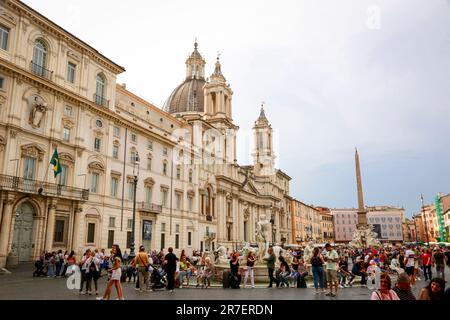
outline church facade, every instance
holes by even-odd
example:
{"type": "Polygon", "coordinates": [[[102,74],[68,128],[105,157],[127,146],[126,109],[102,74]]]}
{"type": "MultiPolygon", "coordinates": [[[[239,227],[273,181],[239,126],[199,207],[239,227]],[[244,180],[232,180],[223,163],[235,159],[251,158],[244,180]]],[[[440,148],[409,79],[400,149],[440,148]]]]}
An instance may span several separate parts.
{"type": "Polygon", "coordinates": [[[87,248],[109,248],[114,242],[127,249],[133,241],[132,231],[135,224],[135,245],[144,244],[149,251],[173,246],[176,251],[213,250],[220,245],[233,248],[245,242],[255,242],[256,223],[264,217],[271,220],[272,243],[288,242],[292,237],[289,188],[290,177],[275,167],[272,140],[272,129],[263,109],[253,126],[254,138],[253,165],[238,165],[236,158],[236,127],[232,118],[232,90],[222,73],[220,61],[216,61],[214,70],[209,78],[205,78],[205,63],[195,43],[193,52],[186,61],[186,80],[175,89],[161,109],[130,92],[125,86],[116,83],[116,76],[126,70],[19,0],[5,0],[0,5],[0,268],[8,263],[33,261],[42,251],[73,250],[79,255],[87,248]],[[59,154],[62,171],[55,179],[49,163],[56,148],[59,154]],[[136,211],[133,217],[134,198],[136,211]]]}

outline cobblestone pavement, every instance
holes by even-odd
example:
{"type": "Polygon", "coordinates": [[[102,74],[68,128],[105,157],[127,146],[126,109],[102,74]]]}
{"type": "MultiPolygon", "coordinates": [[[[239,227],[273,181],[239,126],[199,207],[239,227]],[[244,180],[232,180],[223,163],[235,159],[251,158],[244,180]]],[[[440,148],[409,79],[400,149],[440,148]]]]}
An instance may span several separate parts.
{"type": "MultiPolygon", "coordinates": [[[[364,300],[368,300],[372,291],[359,285],[349,288],[340,289],[336,298],[327,297],[324,293],[316,294],[313,288],[300,289],[294,288],[266,288],[267,284],[258,284],[255,289],[246,288],[236,289],[224,289],[217,283],[212,288],[204,289],[192,287],[177,289],[172,293],[162,290],[151,292],[136,292],[134,283],[123,283],[124,296],[126,300],[250,300],[364,300]]],[[[26,265],[14,270],[12,274],[0,274],[0,300],[10,299],[15,300],[21,299],[28,300],[95,300],[95,295],[80,295],[76,289],[70,290],[67,286],[67,278],[47,278],[43,277],[32,278],[32,265],[26,265]]],[[[427,285],[423,279],[413,287],[413,292],[417,296],[421,288],[427,285]]],[[[106,286],[106,277],[101,277],[99,281],[99,292],[101,296],[106,286]]],[[[446,267],[446,278],[450,279],[450,270],[446,267]]],[[[115,288],[110,299],[116,299],[115,288]]]]}

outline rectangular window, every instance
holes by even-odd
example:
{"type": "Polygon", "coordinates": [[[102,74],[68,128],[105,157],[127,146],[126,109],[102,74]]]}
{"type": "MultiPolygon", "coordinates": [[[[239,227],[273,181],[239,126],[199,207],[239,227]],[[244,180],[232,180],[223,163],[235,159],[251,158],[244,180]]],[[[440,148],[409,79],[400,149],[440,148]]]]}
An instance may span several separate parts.
{"type": "Polygon", "coordinates": [[[176,209],[179,210],[181,209],[181,196],[180,194],[176,194],[176,209]]]}
{"type": "Polygon", "coordinates": [[[189,174],[189,182],[192,183],[192,171],[190,171],[189,174]]]}
{"type": "Polygon", "coordinates": [[[166,230],[166,223],[161,223],[161,232],[165,232],[166,230]]]}
{"type": "Polygon", "coordinates": [[[165,233],[161,233],[161,248],[162,250],[165,246],[165,233]]]}
{"type": "Polygon", "coordinates": [[[150,170],[151,170],[152,164],[152,159],[150,156],[147,160],[147,169],[150,170]]]}
{"type": "Polygon", "coordinates": [[[118,180],[119,179],[114,177],[112,178],[111,179],[111,195],[112,197],[116,197],[117,195],[118,180]]]}
{"type": "Polygon", "coordinates": [[[120,137],[120,128],[118,127],[114,127],[113,131],[113,135],[116,137],[120,137]]]}
{"type": "Polygon", "coordinates": [[[129,231],[127,233],[127,239],[126,248],[130,248],[132,241],[132,233],[133,232],[129,231]]]}
{"type": "Polygon", "coordinates": [[[175,249],[179,249],[179,234],[176,234],[175,237],[175,249]]]}
{"type": "Polygon", "coordinates": [[[72,107],[70,106],[65,106],[64,111],[64,115],[70,117],[72,116],[72,107]]]}
{"type": "Polygon", "coordinates": [[[127,227],[128,229],[132,229],[133,225],[133,219],[128,219],[127,222],[127,227]]]}
{"type": "Polygon", "coordinates": [[[55,225],[54,238],[54,242],[59,243],[63,243],[64,241],[64,229],[65,221],[63,220],[55,220],[55,225]]]}
{"type": "Polygon", "coordinates": [[[152,203],[152,189],[151,187],[147,187],[145,188],[146,198],[146,202],[148,203],[152,203]]]}
{"type": "Polygon", "coordinates": [[[115,217],[109,217],[109,226],[110,228],[114,228],[115,226],[115,217]]]}
{"type": "Polygon", "coordinates": [[[99,180],[99,174],[97,173],[92,173],[91,186],[91,190],[89,190],[93,193],[97,193],[98,182],[99,180]]]}
{"type": "Polygon", "coordinates": [[[94,149],[95,151],[100,152],[101,144],[101,139],[97,138],[95,138],[94,143],[94,149]]]}
{"type": "Polygon", "coordinates": [[[163,174],[166,175],[167,175],[167,163],[163,163],[163,174]]]}
{"type": "Polygon", "coordinates": [[[168,155],[168,150],[165,146],[163,149],[163,155],[166,156],[168,155]]]}
{"type": "Polygon", "coordinates": [[[5,27],[0,25],[0,45],[1,49],[6,50],[8,50],[9,31],[9,29],[5,27]]]}
{"type": "Polygon", "coordinates": [[[181,169],[179,168],[177,168],[176,177],[177,180],[180,180],[181,178],[181,169]]]}
{"type": "Polygon", "coordinates": [[[137,142],[137,135],[133,133],[131,135],[131,141],[135,143],[137,142]]]}
{"type": "Polygon", "coordinates": [[[175,232],[178,233],[180,233],[180,225],[178,224],[176,224],[175,232]]]}
{"type": "Polygon", "coordinates": [[[69,83],[74,83],[75,81],[75,77],[76,65],[70,62],[68,63],[67,74],[67,81],[71,82],[69,83]]]}
{"type": "Polygon", "coordinates": [[[4,89],[4,85],[5,81],[4,77],[0,76],[0,89],[4,89]]]}
{"type": "Polygon", "coordinates": [[[36,163],[36,158],[26,157],[24,159],[24,173],[23,178],[32,180],[34,179],[36,163]]]}
{"type": "Polygon", "coordinates": [[[109,230],[108,233],[108,248],[112,248],[112,247],[114,243],[114,230],[109,230]]]}
{"type": "Polygon", "coordinates": [[[192,197],[188,197],[188,208],[189,212],[192,212],[193,208],[193,199],[192,197]]]}
{"type": "Polygon", "coordinates": [[[148,140],[148,148],[149,150],[153,150],[153,142],[150,140],[148,140]]]}
{"type": "Polygon", "coordinates": [[[161,199],[162,206],[166,207],[167,205],[167,190],[162,190],[161,196],[162,194],[162,201],[161,199]]]}
{"type": "Polygon", "coordinates": [[[67,185],[68,170],[68,166],[64,165],[61,166],[60,181],[60,185],[67,185]]]}
{"type": "Polygon", "coordinates": [[[134,199],[134,184],[133,182],[129,182],[128,185],[128,199],[129,201],[133,201],[134,199]]]}
{"type": "Polygon", "coordinates": [[[88,226],[87,239],[87,243],[94,243],[95,241],[95,224],[93,223],[89,223],[88,226]]]}
{"type": "Polygon", "coordinates": [[[63,128],[63,140],[67,142],[71,141],[70,140],[70,129],[68,128],[63,128]]]}
{"type": "Polygon", "coordinates": [[[188,246],[191,246],[192,244],[192,232],[188,232],[188,246]]]}
{"type": "Polygon", "coordinates": [[[113,146],[113,157],[114,159],[118,159],[119,147],[117,146],[113,146]]]}

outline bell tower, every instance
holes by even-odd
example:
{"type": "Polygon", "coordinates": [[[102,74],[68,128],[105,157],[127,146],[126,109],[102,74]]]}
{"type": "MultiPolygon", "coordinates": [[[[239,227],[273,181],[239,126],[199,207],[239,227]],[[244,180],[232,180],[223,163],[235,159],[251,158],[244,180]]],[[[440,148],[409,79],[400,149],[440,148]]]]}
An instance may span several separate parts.
{"type": "Polygon", "coordinates": [[[273,148],[273,131],[271,126],[265,115],[264,108],[262,104],[259,118],[255,122],[253,129],[254,135],[254,151],[252,155],[253,156],[254,168],[255,175],[263,176],[267,176],[275,174],[274,168],[275,155],[273,148]]]}
{"type": "Polygon", "coordinates": [[[232,108],[231,106],[233,93],[230,87],[221,71],[221,64],[218,56],[217,58],[214,71],[210,77],[209,81],[205,84],[204,89],[205,113],[205,120],[216,119],[220,119],[232,123],[232,108]]]}

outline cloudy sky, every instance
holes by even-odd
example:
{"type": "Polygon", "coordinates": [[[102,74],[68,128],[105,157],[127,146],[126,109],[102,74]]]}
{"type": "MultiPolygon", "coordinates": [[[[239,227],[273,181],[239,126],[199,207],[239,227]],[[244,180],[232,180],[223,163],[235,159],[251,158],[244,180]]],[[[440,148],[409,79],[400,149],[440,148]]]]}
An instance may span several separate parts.
{"type": "Polygon", "coordinates": [[[357,207],[354,161],[354,151],[357,146],[361,159],[363,185],[366,204],[404,206],[408,217],[420,209],[420,194],[423,193],[426,202],[431,203],[438,192],[450,193],[450,0],[339,0],[227,1],[205,0],[138,1],[98,0],[94,1],[24,0],[27,4],[92,46],[127,70],[117,81],[126,84],[129,90],[161,107],[174,88],[183,81],[185,74],[185,59],[192,50],[194,39],[198,38],[199,50],[207,61],[207,76],[212,73],[216,56],[220,52],[222,70],[233,90],[233,115],[235,123],[240,126],[239,162],[244,165],[250,162],[248,147],[250,130],[258,115],[261,102],[266,102],[266,114],[277,134],[278,166],[292,177],[291,194],[298,199],[310,204],[334,207],[357,207]]]}

